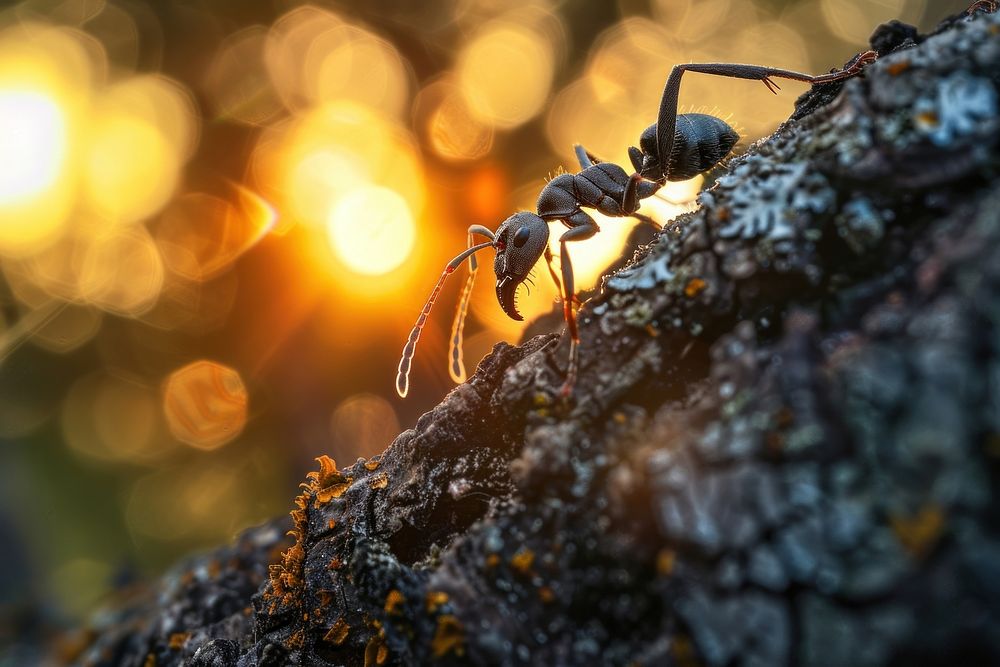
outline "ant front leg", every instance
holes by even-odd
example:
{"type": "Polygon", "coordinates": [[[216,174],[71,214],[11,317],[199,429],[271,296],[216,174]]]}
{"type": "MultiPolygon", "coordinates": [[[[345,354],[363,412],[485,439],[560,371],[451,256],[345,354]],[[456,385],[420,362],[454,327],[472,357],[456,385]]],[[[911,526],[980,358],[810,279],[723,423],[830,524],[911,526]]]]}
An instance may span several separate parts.
{"type": "Polygon", "coordinates": [[[569,360],[565,380],[560,392],[561,396],[568,397],[571,393],[576,380],[578,369],[578,353],[579,337],[576,314],[573,308],[573,303],[576,298],[572,265],[567,246],[568,242],[588,239],[598,232],[599,228],[594,220],[586,213],[580,211],[566,220],[566,224],[573,225],[560,238],[560,254],[563,283],[563,301],[564,317],[571,338],[569,360]]]}

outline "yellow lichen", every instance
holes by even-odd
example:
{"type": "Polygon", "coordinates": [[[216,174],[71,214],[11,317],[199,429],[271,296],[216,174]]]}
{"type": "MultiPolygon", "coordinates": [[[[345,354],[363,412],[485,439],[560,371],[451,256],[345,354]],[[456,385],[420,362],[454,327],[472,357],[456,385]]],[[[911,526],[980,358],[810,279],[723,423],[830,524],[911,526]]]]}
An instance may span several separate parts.
{"type": "Polygon", "coordinates": [[[442,591],[429,591],[426,595],[425,599],[426,609],[428,613],[434,613],[442,606],[448,602],[449,598],[448,594],[442,591]]]}
{"type": "Polygon", "coordinates": [[[659,551],[657,555],[656,564],[657,573],[661,576],[667,576],[672,573],[676,563],[676,552],[670,549],[664,548],[659,551]]]}
{"type": "Polygon", "coordinates": [[[889,64],[886,69],[891,76],[896,76],[909,69],[911,65],[908,60],[901,60],[889,64]]]}
{"type": "Polygon", "coordinates": [[[347,638],[350,628],[346,621],[341,617],[339,617],[330,628],[324,636],[322,640],[340,646],[347,638]]]}
{"type": "Polygon", "coordinates": [[[405,604],[405,598],[401,592],[396,589],[392,589],[388,594],[384,605],[384,609],[387,614],[394,615],[400,614],[402,605],[405,604]]]}
{"type": "Polygon", "coordinates": [[[364,663],[365,667],[370,667],[384,664],[388,656],[388,649],[381,633],[372,636],[369,640],[366,646],[364,658],[364,663]]]}
{"type": "Polygon", "coordinates": [[[184,632],[170,634],[168,645],[171,650],[181,650],[190,636],[190,633],[184,632]]]}
{"type": "Polygon", "coordinates": [[[674,663],[680,667],[697,667],[699,664],[695,651],[690,639],[682,635],[677,635],[673,640],[671,644],[671,653],[674,663]]]}
{"type": "Polygon", "coordinates": [[[380,460],[370,460],[365,462],[364,466],[367,470],[372,471],[378,468],[380,464],[380,460]]]}
{"type": "Polygon", "coordinates": [[[388,485],[388,476],[384,473],[379,473],[371,478],[369,483],[371,489],[385,489],[388,485]]]}
{"type": "Polygon", "coordinates": [[[530,571],[534,561],[535,554],[531,549],[525,548],[521,548],[511,559],[510,564],[512,568],[523,574],[528,574],[530,571]]]}
{"type": "Polygon", "coordinates": [[[461,625],[456,617],[452,615],[443,615],[438,617],[435,635],[432,641],[432,653],[435,658],[440,658],[452,652],[459,656],[463,654],[464,633],[461,625]]]}
{"type": "Polygon", "coordinates": [[[890,515],[890,524],[898,540],[912,556],[919,559],[926,555],[937,542],[943,532],[945,521],[944,513],[940,507],[933,505],[929,505],[922,508],[917,514],[910,516],[890,515]]]}
{"type": "Polygon", "coordinates": [[[707,287],[707,283],[702,279],[696,277],[689,280],[684,289],[685,295],[689,298],[695,297],[707,287]]]}

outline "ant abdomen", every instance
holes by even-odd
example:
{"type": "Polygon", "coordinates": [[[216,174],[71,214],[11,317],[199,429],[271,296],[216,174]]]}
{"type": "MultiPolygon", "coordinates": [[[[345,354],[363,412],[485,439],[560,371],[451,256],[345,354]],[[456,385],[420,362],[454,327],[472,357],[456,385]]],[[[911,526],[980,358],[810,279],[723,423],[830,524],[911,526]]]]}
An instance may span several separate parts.
{"type": "Polygon", "coordinates": [[[658,182],[687,180],[712,168],[728,155],[739,138],[739,134],[725,122],[715,116],[697,113],[676,115],[676,124],[670,159],[665,169],[661,165],[657,152],[656,124],[647,128],[640,137],[641,152],[635,149],[629,150],[633,164],[644,177],[658,182]]]}
{"type": "Polygon", "coordinates": [[[729,125],[717,117],[705,114],[691,113],[677,116],[674,141],[665,180],[674,181],[683,181],[694,177],[712,168],[728,155],[739,138],[739,134],[729,125]]]}

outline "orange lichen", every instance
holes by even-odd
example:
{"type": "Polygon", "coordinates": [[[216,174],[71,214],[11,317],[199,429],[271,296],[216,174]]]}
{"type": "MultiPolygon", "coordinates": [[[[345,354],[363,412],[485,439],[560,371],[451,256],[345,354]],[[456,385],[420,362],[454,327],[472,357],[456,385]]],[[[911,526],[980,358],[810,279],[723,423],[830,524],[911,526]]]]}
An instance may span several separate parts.
{"type": "MultiPolygon", "coordinates": [[[[265,599],[271,603],[270,608],[273,612],[278,604],[292,604],[296,601],[295,592],[304,584],[303,569],[305,558],[304,539],[308,532],[308,509],[311,499],[315,499],[314,506],[319,506],[340,495],[350,486],[351,478],[337,471],[335,460],[324,454],[316,459],[321,469],[307,473],[307,482],[299,486],[304,490],[294,499],[295,507],[290,513],[294,527],[287,533],[294,538],[295,543],[281,554],[280,563],[269,565],[269,577],[272,590],[265,592],[265,599]]],[[[330,528],[334,525],[331,519],[330,528]]]]}
{"type": "Polygon", "coordinates": [[[337,469],[335,460],[326,455],[322,455],[316,459],[320,465],[320,470],[311,472],[307,474],[308,483],[301,485],[315,496],[315,506],[319,507],[340,496],[348,489],[352,481],[351,476],[346,476],[337,469]]]}
{"type": "Polygon", "coordinates": [[[304,630],[300,629],[292,634],[287,641],[287,646],[292,649],[300,649],[305,646],[305,641],[306,639],[304,630]]]}
{"type": "Polygon", "coordinates": [[[329,530],[333,530],[336,526],[336,522],[333,518],[328,521],[328,528],[329,530]]]}
{"type": "Polygon", "coordinates": [[[682,635],[677,635],[673,640],[671,644],[671,654],[675,664],[681,667],[696,667],[700,664],[698,660],[693,646],[689,638],[682,635]]]}
{"type": "Polygon", "coordinates": [[[322,590],[318,592],[319,604],[319,608],[317,611],[317,615],[319,615],[319,611],[323,608],[327,607],[332,602],[336,599],[336,593],[333,591],[326,590],[322,590]]]}
{"type": "Polygon", "coordinates": [[[464,633],[461,625],[456,617],[452,615],[443,615],[438,617],[435,635],[432,641],[432,653],[435,658],[440,658],[453,651],[458,657],[464,654],[464,633]]]}
{"type": "Polygon", "coordinates": [[[341,616],[334,623],[324,636],[322,640],[340,646],[347,638],[350,628],[346,621],[341,616]]]}
{"type": "Polygon", "coordinates": [[[500,558],[497,554],[493,553],[488,555],[486,559],[486,566],[491,569],[496,567],[500,563],[500,558]]]}
{"type": "Polygon", "coordinates": [[[442,591],[428,591],[425,598],[425,605],[428,613],[434,613],[442,606],[448,602],[449,598],[448,594],[442,591]]]}
{"type": "Polygon", "coordinates": [[[541,586],[538,591],[539,599],[545,604],[549,604],[553,602],[555,598],[554,591],[550,587],[546,586],[541,586]]]}
{"type": "Polygon", "coordinates": [[[657,555],[656,564],[657,573],[661,576],[667,576],[672,573],[676,563],[676,552],[671,549],[664,548],[659,551],[657,555]]]}
{"type": "Polygon", "coordinates": [[[333,558],[328,565],[328,569],[335,570],[340,570],[343,566],[343,562],[338,558],[333,558]]]}
{"type": "Polygon", "coordinates": [[[901,60],[889,64],[886,69],[890,75],[897,76],[909,69],[912,66],[908,60],[901,60]]]}
{"type": "Polygon", "coordinates": [[[944,530],[945,518],[944,513],[939,506],[929,505],[922,508],[917,514],[910,516],[890,515],[890,524],[898,540],[912,556],[919,559],[926,555],[937,542],[944,530]]]}
{"type": "Polygon", "coordinates": [[[388,648],[385,643],[384,634],[380,633],[372,636],[369,640],[366,646],[364,658],[364,663],[365,667],[371,667],[374,665],[381,665],[386,662],[388,655],[388,648]]]}
{"type": "Polygon", "coordinates": [[[187,640],[190,638],[190,633],[184,632],[170,634],[168,645],[171,650],[178,650],[182,649],[187,640]]]}
{"type": "Polygon", "coordinates": [[[384,473],[379,473],[371,478],[369,482],[370,488],[374,490],[377,489],[385,489],[388,485],[388,476],[384,473]]]}
{"type": "Polygon", "coordinates": [[[154,654],[150,653],[151,654],[147,654],[146,658],[143,664],[143,667],[156,667],[157,662],[154,654]]]}
{"type": "Polygon", "coordinates": [[[925,111],[918,114],[916,118],[918,124],[925,128],[934,128],[940,123],[938,115],[933,111],[925,111]]]}
{"type": "Polygon", "coordinates": [[[387,614],[394,615],[400,614],[402,605],[405,604],[405,598],[401,592],[396,589],[392,589],[388,594],[384,605],[384,609],[387,614]]]}
{"type": "Polygon", "coordinates": [[[380,464],[380,460],[370,460],[365,462],[364,466],[367,470],[372,471],[376,470],[380,464]]]}
{"type": "Polygon", "coordinates": [[[684,293],[688,298],[692,298],[696,296],[700,293],[707,287],[707,283],[703,279],[695,277],[689,280],[684,289],[684,293]]]}
{"type": "Polygon", "coordinates": [[[648,323],[645,328],[646,332],[652,337],[657,337],[660,335],[660,331],[651,323],[648,323]]]}
{"type": "Polygon", "coordinates": [[[510,563],[511,567],[522,574],[528,574],[530,571],[534,561],[535,555],[531,549],[524,548],[520,550],[511,558],[510,563]]]}

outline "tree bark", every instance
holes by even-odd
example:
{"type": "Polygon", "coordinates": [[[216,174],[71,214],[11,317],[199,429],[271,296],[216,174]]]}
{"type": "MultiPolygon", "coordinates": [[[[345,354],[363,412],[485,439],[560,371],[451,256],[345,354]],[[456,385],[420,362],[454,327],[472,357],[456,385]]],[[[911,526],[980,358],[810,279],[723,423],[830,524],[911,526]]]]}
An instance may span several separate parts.
{"type": "Polygon", "coordinates": [[[581,311],[581,374],[570,401],[559,399],[568,346],[566,335],[539,334],[517,348],[500,343],[472,376],[378,457],[339,470],[325,457],[295,504],[290,545],[278,524],[251,531],[236,545],[179,567],[145,600],[118,609],[69,660],[85,664],[207,666],[441,664],[648,665],[789,665],[1000,664],[1000,526],[995,491],[1000,459],[1000,202],[997,143],[1000,17],[952,17],[929,37],[897,22],[879,28],[872,41],[881,58],[860,77],[807,92],[792,119],[731,163],[693,213],[679,217],[612,276],[581,311]]]}

